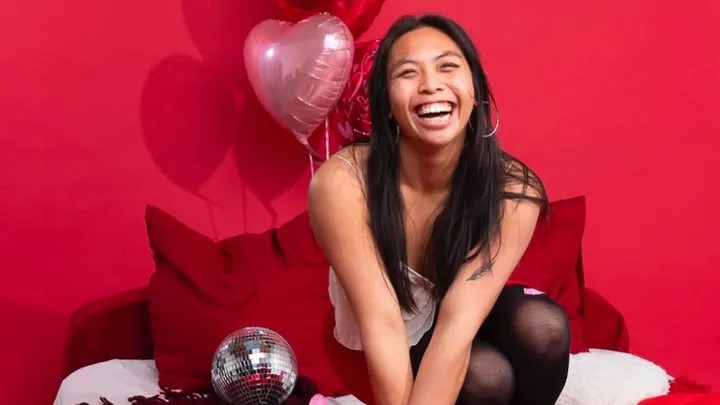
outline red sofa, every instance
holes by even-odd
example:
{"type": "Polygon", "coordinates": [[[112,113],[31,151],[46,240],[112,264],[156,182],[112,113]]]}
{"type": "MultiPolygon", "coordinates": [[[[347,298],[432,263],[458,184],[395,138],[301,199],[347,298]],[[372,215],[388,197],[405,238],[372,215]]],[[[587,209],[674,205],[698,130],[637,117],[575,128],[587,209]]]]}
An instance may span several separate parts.
{"type": "MultiPolygon", "coordinates": [[[[317,382],[322,393],[329,395],[351,393],[365,400],[369,395],[367,382],[357,370],[364,368],[362,353],[341,348],[332,338],[332,310],[327,295],[328,264],[314,242],[307,215],[303,214],[278,227],[259,234],[246,234],[215,241],[190,229],[165,212],[149,206],[146,215],[149,239],[156,267],[148,285],[89,303],[78,309],[72,316],[64,352],[64,376],[84,366],[112,359],[154,359],[160,374],[160,384],[166,387],[193,391],[208,388],[210,359],[217,344],[225,335],[238,327],[260,324],[280,332],[290,343],[297,355],[301,374],[317,382]]],[[[555,298],[568,311],[571,327],[573,352],[583,351],[589,347],[628,352],[629,339],[623,315],[598,293],[585,287],[581,252],[580,248],[585,219],[584,199],[579,197],[554,203],[552,222],[539,222],[529,247],[513,275],[514,281],[537,287],[555,298]]]]}
{"type": "MultiPolygon", "coordinates": [[[[274,329],[287,339],[297,354],[300,375],[312,382],[322,394],[334,396],[352,394],[369,403],[371,399],[362,353],[343,349],[332,337],[332,309],[327,296],[328,264],[314,241],[306,212],[278,227],[259,234],[244,234],[217,241],[197,233],[158,208],[148,207],[146,214],[149,240],[156,268],[148,285],[96,300],[80,307],[71,317],[63,358],[63,378],[85,366],[114,359],[154,359],[159,373],[159,384],[166,388],[196,392],[210,389],[209,366],[212,353],[223,336],[239,327],[253,324],[274,329]]],[[[581,247],[585,218],[584,197],[553,202],[552,220],[539,222],[529,247],[510,280],[540,288],[557,300],[569,314],[573,353],[595,348],[627,352],[629,348],[628,330],[622,314],[600,294],[585,286],[581,247]]],[[[655,405],[720,403],[718,395],[681,394],[705,392],[709,389],[683,378],[673,381],[671,389],[675,394],[642,402],[655,405]]]]}

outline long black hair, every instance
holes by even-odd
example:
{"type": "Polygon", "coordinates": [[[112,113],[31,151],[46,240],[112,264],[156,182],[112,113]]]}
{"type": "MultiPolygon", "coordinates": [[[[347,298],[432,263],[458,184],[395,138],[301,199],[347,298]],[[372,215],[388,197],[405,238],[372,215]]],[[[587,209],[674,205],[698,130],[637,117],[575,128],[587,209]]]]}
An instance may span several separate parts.
{"type": "Polygon", "coordinates": [[[378,253],[402,308],[414,312],[416,306],[411,293],[408,271],[403,198],[400,191],[396,123],[389,118],[391,110],[388,89],[387,67],[391,48],[400,37],[409,32],[422,27],[431,27],[449,36],[459,47],[468,63],[473,79],[474,92],[477,103],[471,114],[463,148],[452,177],[451,188],[443,207],[435,220],[419,272],[434,279],[434,295],[438,300],[443,297],[463,264],[481,254],[488,258],[483,271],[489,271],[492,266],[491,243],[498,241],[503,199],[522,199],[531,200],[547,208],[547,199],[543,185],[525,164],[500,149],[496,135],[482,136],[492,133],[491,105],[494,101],[474,44],[461,26],[446,17],[435,15],[426,15],[419,17],[403,16],[391,26],[378,48],[369,80],[369,98],[372,133],[369,138],[370,148],[367,158],[367,201],[370,229],[378,253]],[[522,183],[522,193],[506,192],[508,183],[522,183]],[[532,187],[540,197],[526,196],[527,187],[532,187]]]}

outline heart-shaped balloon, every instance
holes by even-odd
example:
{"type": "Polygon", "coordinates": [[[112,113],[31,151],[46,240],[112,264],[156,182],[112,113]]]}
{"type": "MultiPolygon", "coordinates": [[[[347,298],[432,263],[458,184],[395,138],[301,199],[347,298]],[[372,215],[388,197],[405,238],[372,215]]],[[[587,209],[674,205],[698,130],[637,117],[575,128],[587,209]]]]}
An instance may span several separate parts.
{"type": "Polygon", "coordinates": [[[353,37],[347,26],[337,18],[327,13],[320,13],[293,24],[278,20],[264,20],[251,30],[245,42],[244,59],[249,80],[261,104],[280,124],[292,132],[296,139],[310,151],[307,138],[326,118],[341,96],[349,78],[352,66],[354,47],[353,37]]]}
{"type": "Polygon", "coordinates": [[[347,25],[354,36],[358,39],[367,30],[379,14],[385,0],[277,0],[280,15],[283,20],[294,22],[315,14],[323,12],[329,13],[337,17],[347,25]]]}
{"type": "Polygon", "coordinates": [[[371,128],[369,106],[368,81],[380,40],[375,39],[355,43],[354,58],[349,80],[335,108],[332,109],[327,119],[327,125],[322,125],[314,131],[308,140],[311,147],[320,161],[325,159],[350,143],[367,138],[370,134],[371,128]]]}
{"type": "Polygon", "coordinates": [[[376,54],[381,40],[375,39],[356,44],[356,48],[351,75],[349,79],[348,84],[335,109],[339,116],[339,120],[343,120],[349,122],[352,133],[343,135],[353,141],[370,135],[371,127],[369,104],[368,83],[376,54]]]}

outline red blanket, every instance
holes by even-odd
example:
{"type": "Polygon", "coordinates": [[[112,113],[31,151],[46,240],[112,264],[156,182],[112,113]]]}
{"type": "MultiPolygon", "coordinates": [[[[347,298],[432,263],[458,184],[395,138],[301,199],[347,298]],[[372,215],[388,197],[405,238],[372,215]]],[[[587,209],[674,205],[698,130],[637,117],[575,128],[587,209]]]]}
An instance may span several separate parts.
{"type": "Polygon", "coordinates": [[[706,385],[700,384],[685,377],[675,378],[671,386],[670,394],[641,401],[638,405],[716,405],[720,404],[720,394],[710,394],[711,387],[706,385]]]}

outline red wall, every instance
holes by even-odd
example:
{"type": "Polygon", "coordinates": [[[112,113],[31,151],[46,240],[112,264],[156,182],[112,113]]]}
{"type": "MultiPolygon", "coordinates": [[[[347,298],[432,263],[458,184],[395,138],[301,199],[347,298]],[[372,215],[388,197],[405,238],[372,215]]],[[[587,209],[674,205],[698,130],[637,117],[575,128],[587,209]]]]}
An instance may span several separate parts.
{"type": "MultiPolygon", "coordinates": [[[[8,403],[49,403],[55,392],[60,350],[68,315],[85,301],[146,282],[152,266],[144,232],[143,207],[148,202],[166,209],[195,228],[218,238],[242,231],[259,231],[301,212],[309,173],[306,155],[288,134],[282,133],[257,104],[250,91],[237,53],[251,25],[274,14],[271,6],[253,11],[235,1],[43,1],[0,1],[0,258],[4,286],[0,292],[0,360],[0,391],[8,403]]],[[[501,107],[503,144],[540,171],[554,199],[585,193],[589,215],[584,246],[588,284],[600,290],[621,308],[628,318],[634,351],[669,368],[720,388],[720,331],[715,290],[720,283],[720,256],[714,246],[720,221],[717,158],[720,130],[720,8],[716,2],[611,1],[596,5],[567,0],[548,2],[493,1],[468,11],[466,1],[390,0],[366,38],[379,36],[399,14],[433,10],[451,15],[465,25],[476,40],[501,107]]]]}

